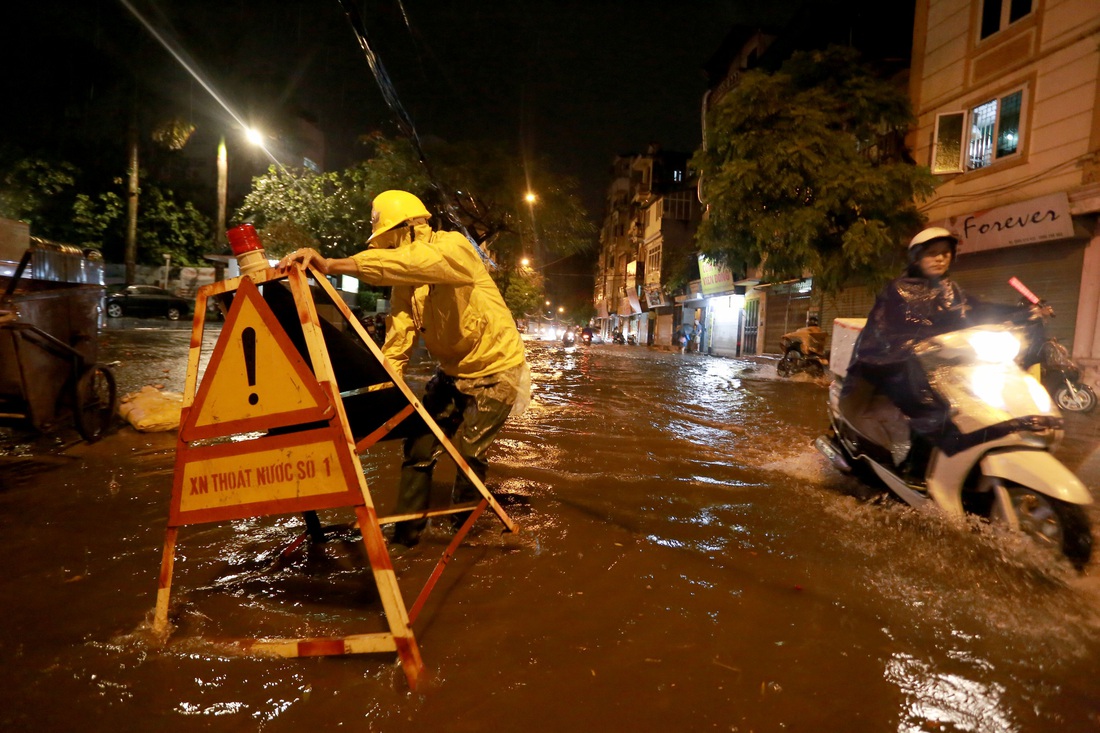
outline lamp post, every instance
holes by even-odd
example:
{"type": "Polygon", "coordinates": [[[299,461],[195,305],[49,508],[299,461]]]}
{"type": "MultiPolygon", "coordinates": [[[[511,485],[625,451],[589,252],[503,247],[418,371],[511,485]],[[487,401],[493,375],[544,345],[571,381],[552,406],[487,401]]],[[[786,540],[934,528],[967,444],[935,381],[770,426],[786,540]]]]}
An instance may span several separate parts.
{"type": "MultiPolygon", "coordinates": [[[[215,243],[224,245],[226,241],[225,237],[227,212],[228,172],[226,138],[222,135],[219,141],[217,156],[217,195],[218,199],[217,216],[215,224],[215,243]]],[[[245,128],[244,133],[246,138],[251,144],[263,147],[263,135],[254,128],[245,128]]]]}

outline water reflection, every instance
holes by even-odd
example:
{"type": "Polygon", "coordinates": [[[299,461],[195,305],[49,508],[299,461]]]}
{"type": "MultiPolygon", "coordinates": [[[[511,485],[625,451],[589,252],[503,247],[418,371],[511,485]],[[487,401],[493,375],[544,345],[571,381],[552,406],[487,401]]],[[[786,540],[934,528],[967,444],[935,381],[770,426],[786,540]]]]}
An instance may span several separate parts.
{"type": "Polygon", "coordinates": [[[986,684],[966,677],[961,674],[938,671],[934,666],[903,653],[896,653],[888,660],[884,672],[885,679],[898,687],[904,696],[897,733],[925,733],[935,724],[945,729],[978,733],[1011,733],[1021,729],[1003,705],[1005,687],[996,683],[986,684]]]}

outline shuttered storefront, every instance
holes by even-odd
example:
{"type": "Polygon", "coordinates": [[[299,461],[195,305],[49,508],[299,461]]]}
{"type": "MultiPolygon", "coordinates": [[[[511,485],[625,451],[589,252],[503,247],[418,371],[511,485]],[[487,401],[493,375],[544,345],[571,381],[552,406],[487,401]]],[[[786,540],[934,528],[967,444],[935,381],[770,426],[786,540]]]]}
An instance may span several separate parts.
{"type": "Polygon", "coordinates": [[[865,286],[848,287],[837,295],[824,297],[821,308],[820,325],[827,335],[825,350],[827,355],[831,352],[833,324],[836,318],[865,318],[873,306],[877,293],[865,286]]]}
{"type": "Polygon", "coordinates": [[[1048,332],[1072,350],[1072,345],[1079,301],[1085,242],[1078,240],[1063,240],[1054,242],[1008,248],[961,256],[950,274],[967,293],[988,302],[1012,304],[1020,300],[1019,294],[1007,282],[1014,276],[1054,308],[1056,316],[1047,323],[1048,332]]]}
{"type": "Polygon", "coordinates": [[[767,293],[764,317],[763,342],[760,353],[781,353],[780,341],[782,336],[805,325],[807,314],[812,304],[811,292],[799,293],[784,285],[776,285],[767,293]]]}

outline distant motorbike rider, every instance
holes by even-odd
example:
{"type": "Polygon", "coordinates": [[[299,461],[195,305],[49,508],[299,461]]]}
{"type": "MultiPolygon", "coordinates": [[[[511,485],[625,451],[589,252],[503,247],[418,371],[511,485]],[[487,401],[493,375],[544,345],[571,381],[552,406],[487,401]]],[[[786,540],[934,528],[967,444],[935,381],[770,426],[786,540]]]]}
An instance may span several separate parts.
{"type": "Polygon", "coordinates": [[[785,352],[796,347],[804,355],[810,355],[823,356],[826,335],[819,325],[819,320],[817,316],[808,316],[807,325],[781,336],[781,346],[785,352]]]}
{"type": "Polygon", "coordinates": [[[941,227],[930,227],[913,236],[908,249],[908,267],[904,274],[887,285],[878,296],[855,346],[855,356],[843,383],[842,397],[852,393],[862,379],[872,384],[908,416],[913,440],[906,467],[915,475],[921,474],[933,447],[938,447],[950,456],[962,448],[960,435],[949,419],[949,405],[933,391],[914,354],[915,344],[928,338],[967,327],[1005,320],[1020,312],[1018,307],[987,304],[967,295],[959,285],[946,276],[955,258],[958,240],[955,234],[941,227]]]}

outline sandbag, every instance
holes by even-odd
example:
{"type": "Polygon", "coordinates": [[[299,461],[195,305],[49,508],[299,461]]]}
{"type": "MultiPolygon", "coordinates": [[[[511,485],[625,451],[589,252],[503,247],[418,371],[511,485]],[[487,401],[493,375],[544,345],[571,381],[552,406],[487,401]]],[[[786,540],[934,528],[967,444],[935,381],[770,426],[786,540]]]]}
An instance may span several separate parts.
{"type": "Polygon", "coordinates": [[[154,432],[175,430],[179,428],[181,414],[183,395],[179,393],[159,390],[152,386],[145,386],[140,391],[127,394],[120,399],[119,414],[137,430],[143,432],[154,432]]]}

